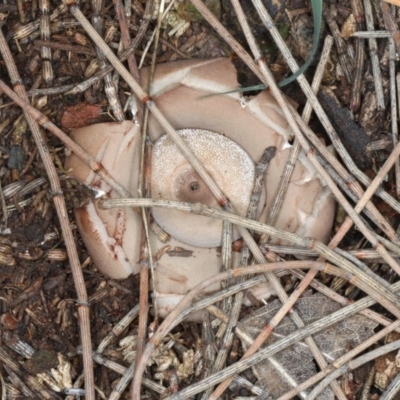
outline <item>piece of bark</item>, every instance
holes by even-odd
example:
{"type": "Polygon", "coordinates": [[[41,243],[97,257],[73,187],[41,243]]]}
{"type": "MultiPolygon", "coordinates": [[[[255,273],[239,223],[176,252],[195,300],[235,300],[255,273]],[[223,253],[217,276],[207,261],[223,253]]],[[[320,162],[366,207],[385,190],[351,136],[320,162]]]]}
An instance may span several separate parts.
{"type": "Polygon", "coordinates": [[[368,155],[367,147],[370,142],[370,138],[364,131],[351,117],[350,112],[346,109],[341,107],[333,92],[327,88],[322,88],[319,93],[318,97],[322,106],[327,114],[332,124],[344,146],[347,150],[357,166],[363,170],[371,166],[371,161],[368,155]]]}

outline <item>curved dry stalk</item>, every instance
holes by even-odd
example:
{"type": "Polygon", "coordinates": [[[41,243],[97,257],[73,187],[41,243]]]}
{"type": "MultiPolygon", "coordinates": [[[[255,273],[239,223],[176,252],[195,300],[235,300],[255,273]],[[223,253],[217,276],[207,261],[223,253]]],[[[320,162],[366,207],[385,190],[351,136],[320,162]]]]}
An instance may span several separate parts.
{"type": "MultiPolygon", "coordinates": [[[[196,311],[209,306],[227,296],[230,296],[235,291],[243,290],[258,283],[258,280],[254,279],[247,282],[242,282],[236,285],[232,290],[225,290],[224,293],[219,292],[213,295],[201,300],[189,309],[190,303],[206,288],[213,284],[221,282],[222,280],[236,278],[244,275],[264,273],[266,271],[272,271],[288,269],[312,269],[336,276],[342,277],[357,286],[367,287],[361,278],[355,276],[351,276],[342,270],[327,263],[322,263],[314,261],[285,261],[283,262],[273,263],[250,266],[246,268],[241,267],[232,269],[213,276],[202,282],[186,294],[171,313],[166,318],[154,334],[150,341],[152,346],[147,346],[145,351],[148,357],[148,350],[158,346],[168,333],[172,329],[176,326],[191,312],[196,311]]],[[[148,359],[145,357],[139,362],[146,365],[148,359]]]]}
{"type": "MultiPolygon", "coordinates": [[[[72,274],[77,294],[78,301],[77,301],[80,331],[83,351],[83,360],[85,380],[85,394],[87,399],[95,399],[94,388],[93,361],[91,357],[92,349],[90,331],[89,308],[87,293],[81,267],[68,217],[68,213],[59,181],[58,176],[49,152],[43,139],[39,126],[33,117],[29,113],[25,111],[25,116],[35,141],[49,179],[54,203],[60,224],[69,259],[72,274]]],[[[8,45],[1,29],[0,30],[0,51],[7,67],[8,73],[18,95],[26,101],[28,101],[25,89],[23,85],[8,45]]]]}

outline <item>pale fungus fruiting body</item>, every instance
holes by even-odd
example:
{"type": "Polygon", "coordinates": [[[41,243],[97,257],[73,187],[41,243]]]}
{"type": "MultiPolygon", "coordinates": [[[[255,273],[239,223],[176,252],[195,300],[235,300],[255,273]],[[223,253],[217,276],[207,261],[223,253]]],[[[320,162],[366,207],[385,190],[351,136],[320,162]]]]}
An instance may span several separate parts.
{"type": "MultiPolygon", "coordinates": [[[[238,93],[199,99],[206,95],[234,90],[237,86],[235,67],[226,59],[175,62],[157,66],[150,94],[156,104],[230,200],[240,215],[246,215],[254,180],[255,165],[267,147],[274,146],[278,149],[265,174],[263,193],[257,220],[264,222],[272,205],[290,150],[290,131],[279,107],[267,90],[244,102],[238,93]]],[[[153,218],[172,237],[170,242],[164,244],[154,233],[150,233],[152,253],[157,256],[154,283],[155,297],[161,317],[167,315],[188,291],[202,281],[220,272],[221,260],[218,248],[221,244],[222,223],[216,220],[179,211],[157,208],[152,211],[153,218]]],[[[90,204],[76,211],[77,222],[86,245],[95,263],[102,272],[113,278],[123,278],[138,271],[139,246],[141,231],[141,218],[131,209],[101,210],[95,204],[90,204]]],[[[324,241],[328,240],[333,220],[334,202],[332,196],[302,153],[296,164],[276,227],[290,232],[324,241]]],[[[153,198],[191,202],[200,202],[215,208],[219,205],[201,179],[155,119],[150,116],[147,130],[153,142],[151,186],[153,198]]],[[[101,162],[114,178],[136,197],[138,184],[140,138],[139,128],[129,121],[122,124],[100,124],[77,130],[72,137],[101,162]]],[[[89,185],[99,187],[110,197],[115,196],[94,174],[72,155],[66,164],[74,177],[89,185]]],[[[259,297],[266,297],[272,292],[267,284],[253,292],[259,297]]],[[[149,71],[145,68],[141,73],[142,84],[146,84],[149,71]]],[[[219,289],[217,285],[207,288],[208,293],[219,289]]],[[[234,239],[240,237],[235,230],[234,239]]]]}

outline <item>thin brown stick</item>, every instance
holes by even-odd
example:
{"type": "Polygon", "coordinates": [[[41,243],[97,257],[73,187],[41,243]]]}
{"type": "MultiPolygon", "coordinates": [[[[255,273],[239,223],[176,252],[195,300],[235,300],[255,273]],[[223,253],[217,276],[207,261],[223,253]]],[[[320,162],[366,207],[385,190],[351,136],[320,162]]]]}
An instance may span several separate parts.
{"type": "MultiPolygon", "coordinates": [[[[391,120],[392,136],[393,146],[396,147],[399,141],[397,119],[398,121],[397,107],[396,84],[396,75],[395,68],[396,56],[395,43],[393,39],[389,39],[389,61],[390,83],[390,98],[391,120]]],[[[400,198],[400,163],[398,158],[395,163],[395,173],[396,195],[397,198],[400,198]]],[[[381,5],[383,6],[383,1],[381,5]]]]}
{"type": "Polygon", "coordinates": [[[391,13],[389,5],[383,1],[380,4],[385,25],[385,26],[388,30],[389,31],[392,38],[395,46],[398,53],[400,53],[400,31],[399,31],[397,23],[391,13]]]}
{"type": "MultiPolygon", "coordinates": [[[[50,0],[40,0],[39,3],[42,14],[40,20],[40,33],[42,41],[49,41],[51,32],[50,31],[50,0]]],[[[46,46],[41,46],[42,69],[42,73],[43,79],[46,84],[51,84],[54,78],[54,74],[51,62],[51,49],[46,46]]]]}
{"type": "MultiPolygon", "coordinates": [[[[112,75],[110,73],[105,75],[103,79],[105,87],[105,92],[111,109],[116,120],[121,122],[125,120],[125,117],[120,102],[115,85],[112,79],[112,75]]],[[[92,22],[94,27],[100,36],[102,32],[102,22],[101,13],[103,5],[103,0],[91,0],[93,11],[92,22]]],[[[97,52],[97,56],[99,60],[100,64],[100,69],[104,69],[107,65],[105,56],[103,54],[100,48],[96,48],[97,52]]]]}
{"type": "MultiPolygon", "coordinates": [[[[377,42],[375,38],[369,38],[368,40],[374,80],[377,103],[379,109],[385,109],[385,104],[383,90],[381,70],[380,69],[380,64],[378,56],[378,49],[377,42]]],[[[371,0],[364,0],[364,9],[365,13],[367,30],[370,31],[374,31],[374,21],[372,13],[372,7],[371,0]]]]}
{"type": "MultiPolygon", "coordinates": [[[[78,309],[79,323],[83,352],[83,360],[85,379],[85,394],[87,399],[95,399],[94,385],[93,364],[91,356],[92,349],[90,332],[89,307],[85,284],[79,259],[75,245],[74,239],[68,218],[68,213],[56,170],[54,166],[49,152],[44,142],[38,125],[34,118],[26,111],[25,116],[35,140],[40,155],[42,159],[49,178],[51,188],[53,195],[53,199],[59,220],[68,255],[78,299],[78,309]]],[[[11,53],[2,31],[0,29],[0,51],[7,67],[10,78],[18,95],[27,102],[28,100],[24,86],[23,86],[11,53]]]]}
{"type": "MultiPolygon", "coordinates": [[[[120,27],[123,50],[128,49],[131,44],[131,39],[125,13],[125,9],[123,5],[121,0],[113,0],[114,7],[116,12],[120,27]]],[[[127,59],[129,70],[133,77],[139,82],[139,72],[135,58],[133,54],[130,54],[127,59]]],[[[134,100],[130,99],[131,103],[134,102],[134,107],[137,111],[137,117],[132,110],[133,119],[137,119],[138,123],[141,124],[143,120],[143,104],[139,100],[135,98],[134,100]]],[[[131,94],[134,96],[134,93],[131,94]]]]}

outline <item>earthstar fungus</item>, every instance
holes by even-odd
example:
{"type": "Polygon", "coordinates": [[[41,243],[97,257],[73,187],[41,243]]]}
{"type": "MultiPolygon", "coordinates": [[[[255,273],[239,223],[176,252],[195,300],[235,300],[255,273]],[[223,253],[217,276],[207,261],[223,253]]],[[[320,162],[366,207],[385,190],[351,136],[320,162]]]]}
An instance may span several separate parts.
{"type": "MultiPolygon", "coordinates": [[[[228,59],[182,61],[157,65],[150,95],[157,105],[231,201],[241,216],[246,215],[255,174],[255,165],[267,147],[274,146],[278,149],[265,174],[263,195],[258,214],[258,220],[264,222],[272,205],[286,161],[290,152],[290,131],[279,107],[273,97],[266,90],[244,102],[239,93],[233,93],[201,99],[204,95],[232,91],[238,86],[235,69],[228,59]]],[[[166,244],[161,242],[153,232],[150,237],[153,254],[162,254],[156,263],[155,291],[160,315],[165,316],[190,289],[202,281],[220,272],[221,259],[217,249],[221,244],[222,222],[180,211],[157,208],[152,211],[153,218],[173,238],[166,244]],[[164,250],[167,244],[172,249],[183,248],[185,257],[180,257],[178,251],[169,256],[164,250]]],[[[113,278],[124,278],[139,271],[138,261],[141,226],[141,218],[131,209],[101,210],[96,201],[75,211],[76,220],[83,239],[94,262],[101,272],[113,278]]],[[[334,202],[332,196],[303,153],[297,161],[280,214],[275,227],[325,242],[329,237],[333,220],[334,202]]],[[[150,115],[148,129],[153,144],[151,185],[153,198],[203,203],[218,208],[218,204],[204,183],[155,119],[150,115]]],[[[131,122],[98,124],[74,131],[71,136],[93,156],[134,196],[138,196],[140,129],[131,122]]],[[[80,181],[103,190],[108,198],[117,197],[97,176],[75,156],[71,155],[66,162],[66,168],[71,169],[71,175],[80,181]]],[[[141,70],[142,84],[147,82],[149,70],[141,70]]],[[[261,298],[271,293],[266,285],[261,298]]],[[[207,292],[218,290],[218,285],[208,288],[207,292]]],[[[240,237],[234,230],[234,239],[240,237]]]]}

